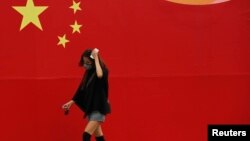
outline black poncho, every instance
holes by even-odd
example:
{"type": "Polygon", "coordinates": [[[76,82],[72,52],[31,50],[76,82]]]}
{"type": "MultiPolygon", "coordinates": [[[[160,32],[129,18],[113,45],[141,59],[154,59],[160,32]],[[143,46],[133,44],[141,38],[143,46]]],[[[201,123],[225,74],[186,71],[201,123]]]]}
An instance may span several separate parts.
{"type": "Polygon", "coordinates": [[[108,70],[104,68],[103,71],[103,77],[98,79],[95,68],[86,71],[80,84],[75,94],[72,99],[76,104],[85,114],[85,116],[84,117],[94,111],[98,111],[103,114],[105,115],[111,112],[110,107],[110,105],[108,99],[108,70]]]}

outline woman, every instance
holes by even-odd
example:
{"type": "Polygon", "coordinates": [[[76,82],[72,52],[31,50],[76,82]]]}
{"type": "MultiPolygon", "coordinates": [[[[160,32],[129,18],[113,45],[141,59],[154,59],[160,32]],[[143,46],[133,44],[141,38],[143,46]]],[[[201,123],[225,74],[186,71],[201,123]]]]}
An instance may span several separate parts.
{"type": "Polygon", "coordinates": [[[100,58],[98,54],[98,49],[88,49],[83,52],[83,53],[80,60],[79,65],[84,67],[86,70],[84,74],[83,78],[75,94],[71,100],[62,106],[62,107],[66,112],[69,110],[73,103],[74,103],[85,113],[84,117],[87,117],[88,121],[87,126],[86,124],[85,130],[82,136],[83,140],[84,141],[90,141],[91,136],[92,134],[96,137],[96,141],[103,141],[105,140],[103,134],[101,126],[101,123],[103,123],[105,119],[106,114],[110,114],[110,106],[108,100],[108,70],[107,68],[100,58]]]}

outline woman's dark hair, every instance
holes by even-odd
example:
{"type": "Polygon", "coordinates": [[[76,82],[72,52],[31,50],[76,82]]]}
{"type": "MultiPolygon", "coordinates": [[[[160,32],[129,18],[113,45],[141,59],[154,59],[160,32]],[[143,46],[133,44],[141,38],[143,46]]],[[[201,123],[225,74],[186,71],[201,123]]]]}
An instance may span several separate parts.
{"type": "Polygon", "coordinates": [[[91,58],[90,57],[92,50],[93,49],[86,49],[82,54],[79,62],[79,66],[82,67],[84,65],[84,61],[83,57],[85,57],[90,58],[88,59],[92,61],[93,64],[94,62],[95,61],[91,58]]]}
{"type": "MultiPolygon", "coordinates": [[[[84,63],[83,57],[87,57],[90,61],[91,59],[91,61],[94,65],[95,62],[93,61],[95,60],[90,57],[93,49],[86,49],[82,54],[79,62],[79,66],[81,67],[85,64],[84,63]]],[[[106,66],[100,56],[101,55],[98,55],[99,61],[102,68],[106,68],[106,66]]]]}

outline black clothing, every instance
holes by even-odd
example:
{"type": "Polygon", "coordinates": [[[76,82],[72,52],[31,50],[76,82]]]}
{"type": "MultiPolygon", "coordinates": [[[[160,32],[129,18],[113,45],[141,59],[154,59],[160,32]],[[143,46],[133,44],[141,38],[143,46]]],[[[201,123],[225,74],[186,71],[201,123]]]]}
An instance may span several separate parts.
{"type": "Polygon", "coordinates": [[[110,107],[110,105],[108,101],[108,71],[106,68],[102,68],[103,74],[102,78],[98,78],[96,73],[96,69],[94,68],[91,69],[86,71],[83,77],[82,81],[77,90],[75,94],[72,99],[80,109],[84,112],[85,112],[85,117],[94,111],[98,111],[102,114],[105,115],[111,112],[110,107]]]}
{"type": "Polygon", "coordinates": [[[82,141],[90,141],[91,139],[91,135],[89,133],[85,132],[84,132],[82,136],[82,141]]]}
{"type": "Polygon", "coordinates": [[[98,136],[100,137],[96,137],[96,141],[105,141],[104,136],[98,136]]]}

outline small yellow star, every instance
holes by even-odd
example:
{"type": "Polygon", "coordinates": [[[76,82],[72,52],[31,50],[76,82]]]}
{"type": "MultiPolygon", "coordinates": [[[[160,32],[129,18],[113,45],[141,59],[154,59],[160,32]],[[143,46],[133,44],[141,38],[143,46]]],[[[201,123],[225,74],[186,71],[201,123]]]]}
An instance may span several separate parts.
{"type": "Polygon", "coordinates": [[[59,41],[57,45],[61,45],[65,48],[66,47],[66,43],[71,42],[66,38],[66,34],[65,34],[61,37],[62,36],[58,36],[59,41]]]}
{"type": "Polygon", "coordinates": [[[77,11],[78,10],[82,10],[80,7],[80,3],[82,2],[77,2],[77,3],[73,0],[73,5],[70,7],[68,7],[74,10],[74,15],[77,11]]]}
{"type": "Polygon", "coordinates": [[[76,32],[80,33],[80,29],[82,26],[83,25],[79,25],[76,20],[74,24],[75,25],[70,25],[73,29],[72,34],[76,32]]]}
{"type": "Polygon", "coordinates": [[[45,11],[48,7],[49,6],[34,6],[34,4],[33,0],[27,0],[26,6],[12,6],[16,11],[20,13],[23,17],[20,29],[20,31],[24,28],[31,23],[32,23],[41,30],[42,30],[42,27],[38,16],[45,11]]]}

